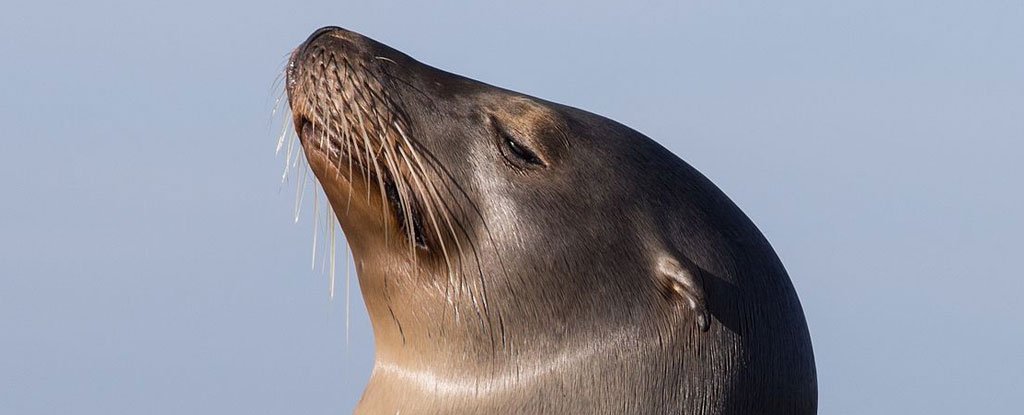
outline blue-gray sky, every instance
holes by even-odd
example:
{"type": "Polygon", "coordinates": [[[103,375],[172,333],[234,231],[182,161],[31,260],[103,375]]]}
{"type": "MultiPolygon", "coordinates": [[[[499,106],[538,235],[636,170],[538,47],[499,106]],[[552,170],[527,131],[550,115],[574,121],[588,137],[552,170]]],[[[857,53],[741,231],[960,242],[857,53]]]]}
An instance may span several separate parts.
{"type": "Polygon", "coordinates": [[[274,155],[275,134],[271,129],[272,85],[288,52],[318,26],[334,24],[362,32],[427,63],[494,84],[597,112],[643,131],[707,174],[756,222],[777,250],[799,291],[814,339],[822,414],[1015,413],[1024,384],[1024,276],[1019,259],[1023,246],[1024,2],[1014,1],[787,1],[568,2],[520,1],[500,5],[380,2],[183,2],[10,2],[0,17],[0,126],[5,137],[0,166],[4,187],[0,210],[0,414],[220,413],[321,414],[346,412],[356,403],[372,363],[372,338],[361,302],[353,297],[351,341],[345,342],[345,301],[328,301],[326,276],[309,270],[312,228],[308,215],[297,225],[290,220],[295,189],[278,182],[283,161],[274,155]]]}

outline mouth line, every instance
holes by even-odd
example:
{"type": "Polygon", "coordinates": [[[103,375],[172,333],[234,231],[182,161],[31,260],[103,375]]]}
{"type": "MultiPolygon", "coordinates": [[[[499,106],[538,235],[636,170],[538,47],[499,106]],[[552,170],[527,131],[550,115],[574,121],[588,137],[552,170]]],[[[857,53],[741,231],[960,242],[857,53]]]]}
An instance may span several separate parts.
{"type": "Polygon", "coordinates": [[[352,168],[346,177],[351,182],[354,178],[348,176],[358,174],[363,176],[367,184],[374,182],[378,174],[384,186],[385,202],[389,205],[391,213],[402,230],[403,237],[412,239],[411,241],[417,248],[425,250],[428,248],[425,235],[423,221],[418,201],[413,197],[408,202],[409,212],[405,208],[396,183],[390,172],[384,171],[377,173],[363,166],[360,161],[344,150],[340,144],[330,137],[316,137],[316,126],[312,121],[303,116],[297,116],[295,122],[298,127],[300,142],[304,147],[309,147],[321,153],[327,158],[329,163],[336,160],[339,170],[343,159],[351,164],[352,168]]]}

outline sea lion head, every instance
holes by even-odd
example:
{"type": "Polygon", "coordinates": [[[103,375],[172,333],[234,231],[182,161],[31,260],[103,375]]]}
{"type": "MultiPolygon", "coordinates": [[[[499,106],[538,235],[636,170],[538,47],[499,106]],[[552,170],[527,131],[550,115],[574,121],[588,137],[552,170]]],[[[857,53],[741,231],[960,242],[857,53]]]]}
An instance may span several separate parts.
{"type": "MultiPolygon", "coordinates": [[[[294,51],[288,65],[286,87],[296,129],[309,162],[339,220],[353,254],[361,288],[374,328],[377,350],[374,378],[424,383],[411,373],[427,373],[434,383],[474,385],[505,385],[513,372],[516,385],[557,378],[541,374],[563,371],[582,376],[578,365],[623,364],[633,358],[658,358],[673,366],[682,358],[655,352],[691,343],[711,326],[707,339],[735,339],[740,326],[715,325],[702,282],[710,276],[724,284],[742,285],[738,264],[722,257],[743,255],[744,239],[760,243],[757,229],[706,179],[657,143],[621,124],[587,112],[496,87],[428,66],[377,41],[344,29],[329,27],[317,31],[294,51]]],[[[718,369],[740,364],[742,347],[730,345],[723,361],[708,364],[718,369]]],[[[696,347],[686,352],[709,357],[715,347],[696,347]]]]}
{"type": "Polygon", "coordinates": [[[651,181],[648,172],[672,167],[662,148],[634,131],[597,115],[495,87],[425,65],[398,51],[359,34],[335,27],[321,28],[293,52],[287,71],[287,91],[297,131],[309,162],[340,221],[356,261],[362,290],[379,338],[399,337],[399,345],[432,329],[445,333],[444,341],[459,341],[460,334],[473,338],[483,335],[489,347],[508,347],[510,331],[524,336],[530,320],[579,324],[636,304],[634,291],[654,302],[665,285],[654,279],[623,278],[623,273],[637,273],[624,264],[658,264],[648,251],[657,238],[643,229],[658,227],[643,210],[655,208],[671,177],[651,181]]]}

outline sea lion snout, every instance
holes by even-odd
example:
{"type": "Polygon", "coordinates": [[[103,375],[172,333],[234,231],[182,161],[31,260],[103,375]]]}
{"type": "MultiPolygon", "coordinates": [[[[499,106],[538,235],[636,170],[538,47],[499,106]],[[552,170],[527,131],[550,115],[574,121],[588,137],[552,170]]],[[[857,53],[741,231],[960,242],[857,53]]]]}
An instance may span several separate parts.
{"type": "Polygon", "coordinates": [[[304,42],[297,46],[290,55],[286,74],[289,81],[286,86],[290,94],[297,83],[296,77],[302,72],[302,67],[315,64],[324,65],[322,54],[317,54],[317,48],[321,51],[329,50],[335,55],[344,55],[349,56],[356,55],[371,48],[372,41],[361,35],[336,26],[325,26],[311,33],[304,42]]]}
{"type": "MultiPolygon", "coordinates": [[[[388,243],[397,240],[407,241],[411,251],[427,251],[431,232],[437,243],[455,228],[449,193],[438,187],[436,169],[428,147],[433,141],[432,136],[421,132],[431,126],[410,115],[407,109],[424,107],[408,105],[411,101],[422,97],[410,97],[402,92],[405,86],[420,91],[415,80],[406,80],[431,70],[395,50],[362,35],[334,26],[328,26],[315,31],[293,51],[286,72],[286,87],[294,125],[300,142],[318,179],[329,184],[325,189],[328,199],[337,204],[343,199],[344,208],[338,217],[352,240],[380,239],[388,243]],[[379,224],[367,232],[355,232],[353,222],[379,224]],[[378,216],[352,216],[350,212],[370,210],[378,206],[378,216]],[[366,197],[352,197],[355,192],[366,197]]],[[[436,115],[428,114],[424,119],[436,119],[436,115]]],[[[437,246],[444,253],[448,247],[437,246]]]]}

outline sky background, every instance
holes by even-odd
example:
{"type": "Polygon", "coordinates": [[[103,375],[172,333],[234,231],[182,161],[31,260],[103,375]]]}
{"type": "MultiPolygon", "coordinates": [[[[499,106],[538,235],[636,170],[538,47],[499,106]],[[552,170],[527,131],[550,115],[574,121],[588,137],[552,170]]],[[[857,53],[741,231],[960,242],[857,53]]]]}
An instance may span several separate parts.
{"type": "Polygon", "coordinates": [[[327,276],[309,269],[313,225],[309,214],[293,224],[294,184],[281,184],[283,157],[274,154],[273,85],[288,52],[319,26],[333,24],[356,30],[442,69],[614,118],[654,138],[710,177],[753,219],[777,250],[799,292],[814,341],[822,414],[904,414],[1019,413],[1024,380],[1024,276],[1021,263],[1024,229],[1024,2],[1014,1],[837,1],[509,2],[505,5],[334,1],[311,3],[272,1],[9,2],[0,16],[0,184],[0,414],[331,414],[348,413],[360,395],[372,365],[372,334],[360,299],[352,296],[350,340],[346,341],[344,296],[329,301],[327,276]]]}

